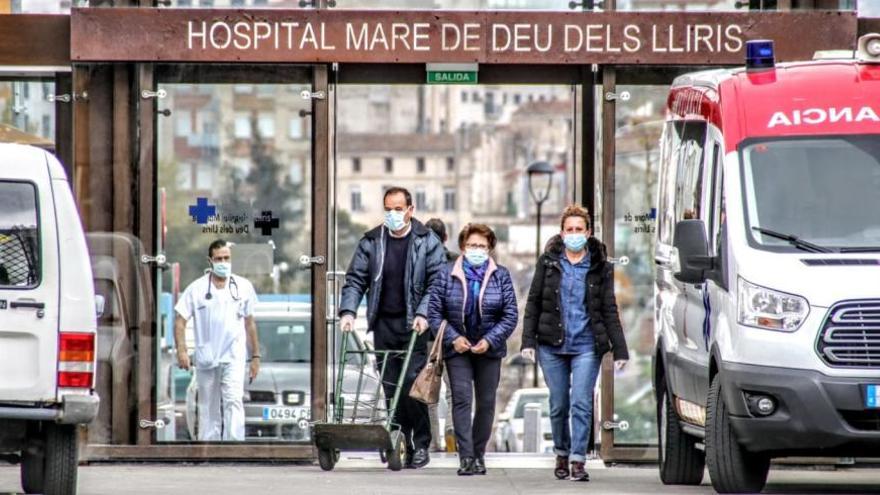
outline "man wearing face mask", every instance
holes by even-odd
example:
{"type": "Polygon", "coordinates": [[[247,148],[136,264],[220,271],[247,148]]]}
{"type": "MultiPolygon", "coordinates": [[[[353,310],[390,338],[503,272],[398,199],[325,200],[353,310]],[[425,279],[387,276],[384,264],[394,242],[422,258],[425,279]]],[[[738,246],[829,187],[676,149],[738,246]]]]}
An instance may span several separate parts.
{"type": "Polygon", "coordinates": [[[399,425],[407,441],[406,467],[419,468],[428,464],[431,432],[427,405],[409,397],[408,392],[419,371],[423,368],[427,360],[427,335],[428,290],[443,267],[445,260],[442,243],[434,233],[413,217],[414,211],[411,194],[404,188],[392,187],[385,192],[383,200],[384,212],[384,223],[366,233],[359,242],[346,274],[346,280],[341,292],[340,315],[342,332],[353,331],[355,316],[362,299],[366,294],[368,327],[372,333],[376,350],[406,350],[413,330],[419,334],[407,371],[403,369],[404,355],[390,356],[385,366],[384,380],[386,400],[393,396],[398,378],[402,372],[405,376],[394,422],[399,425]]]}
{"type": "Polygon", "coordinates": [[[212,268],[186,288],[175,306],[176,316],[174,330],[179,366],[186,371],[195,366],[198,391],[198,441],[245,441],[245,419],[243,400],[245,374],[251,381],[259,374],[260,350],[254,314],[257,297],[252,284],[245,278],[231,273],[231,249],[225,240],[216,240],[208,247],[208,257],[212,268]],[[192,363],[186,349],[185,332],[187,321],[192,317],[195,342],[195,352],[192,363]],[[246,372],[249,349],[250,365],[246,372]]]}
{"type": "Polygon", "coordinates": [[[552,238],[538,261],[528,296],[523,323],[522,354],[528,361],[537,358],[550,393],[550,417],[556,462],[554,473],[557,478],[575,481],[590,481],[585,468],[586,453],[593,413],[593,394],[603,356],[611,351],[616,369],[622,369],[629,358],[615,298],[613,265],[607,259],[606,246],[592,236],[588,211],[579,205],[570,205],[562,212],[561,233],[552,238]]]}

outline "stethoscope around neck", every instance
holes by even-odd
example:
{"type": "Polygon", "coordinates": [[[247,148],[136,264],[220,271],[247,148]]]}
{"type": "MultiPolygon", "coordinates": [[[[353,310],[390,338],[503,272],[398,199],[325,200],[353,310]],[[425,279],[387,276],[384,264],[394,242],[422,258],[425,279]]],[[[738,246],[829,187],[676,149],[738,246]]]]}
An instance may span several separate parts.
{"type": "MultiPolygon", "coordinates": [[[[237,283],[232,275],[229,276],[228,287],[231,295],[234,301],[238,301],[240,297],[239,291],[237,283]]],[[[206,300],[210,300],[214,297],[211,293],[213,272],[209,272],[208,288],[205,297],[206,300]]]]}

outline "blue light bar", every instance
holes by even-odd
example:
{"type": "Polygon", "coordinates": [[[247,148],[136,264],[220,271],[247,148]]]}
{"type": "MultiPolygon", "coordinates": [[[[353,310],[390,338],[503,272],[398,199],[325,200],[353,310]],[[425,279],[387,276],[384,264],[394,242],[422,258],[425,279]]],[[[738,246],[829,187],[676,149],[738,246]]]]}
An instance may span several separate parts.
{"type": "Polygon", "coordinates": [[[749,70],[757,70],[771,68],[775,66],[774,47],[773,40],[752,40],[746,42],[746,68],[749,70]]]}

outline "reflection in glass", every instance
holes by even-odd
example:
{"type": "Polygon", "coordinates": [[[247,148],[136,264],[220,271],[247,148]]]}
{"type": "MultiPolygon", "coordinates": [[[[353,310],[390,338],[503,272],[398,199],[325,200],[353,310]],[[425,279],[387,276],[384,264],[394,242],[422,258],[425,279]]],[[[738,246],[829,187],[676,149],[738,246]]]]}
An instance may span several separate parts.
{"type": "Polygon", "coordinates": [[[659,148],[667,90],[666,86],[618,86],[618,92],[628,91],[633,95],[630,100],[617,106],[615,147],[615,253],[617,257],[628,256],[630,264],[615,266],[615,279],[618,306],[630,353],[630,364],[615,376],[614,395],[614,421],[627,421],[630,426],[627,431],[615,430],[615,444],[656,444],[656,408],[652,388],[653,312],[655,213],[656,188],[659,165],[659,148]]]}
{"type": "Polygon", "coordinates": [[[55,104],[48,99],[54,92],[55,83],[46,81],[22,80],[18,81],[0,81],[0,141],[34,145],[54,152],[55,128],[55,104]]]}
{"type": "MultiPolygon", "coordinates": [[[[159,306],[163,337],[158,344],[158,379],[166,386],[157,388],[157,409],[167,411],[168,426],[158,434],[163,441],[198,439],[198,411],[197,374],[178,368],[173,331],[174,307],[182,291],[209,268],[207,248],[218,237],[232,243],[232,273],[253,283],[258,299],[254,316],[261,343],[261,371],[252,384],[245,380],[245,438],[249,441],[308,441],[308,430],[299,423],[310,414],[311,310],[311,270],[299,270],[298,257],[310,251],[311,233],[311,152],[310,103],[298,97],[307,85],[229,84],[163,84],[168,95],[161,103],[172,115],[158,117],[159,203],[163,212],[159,235],[168,266],[159,272],[160,287],[159,306]]],[[[191,319],[186,329],[186,348],[192,355],[195,343],[191,319]]]]}

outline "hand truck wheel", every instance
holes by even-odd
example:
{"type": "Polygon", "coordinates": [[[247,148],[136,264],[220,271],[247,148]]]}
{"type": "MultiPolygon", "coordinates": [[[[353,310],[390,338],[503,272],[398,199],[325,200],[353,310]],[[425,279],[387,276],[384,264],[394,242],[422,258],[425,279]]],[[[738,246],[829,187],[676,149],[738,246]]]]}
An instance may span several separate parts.
{"type": "Polygon", "coordinates": [[[393,471],[398,471],[402,469],[405,463],[406,452],[405,439],[403,434],[400,430],[396,430],[391,433],[390,437],[392,448],[386,452],[388,464],[388,468],[393,471]]]}
{"type": "Polygon", "coordinates": [[[339,451],[334,449],[333,450],[325,449],[320,449],[318,452],[318,456],[319,464],[322,470],[326,471],[330,471],[334,469],[335,465],[339,458],[339,451]]]}

